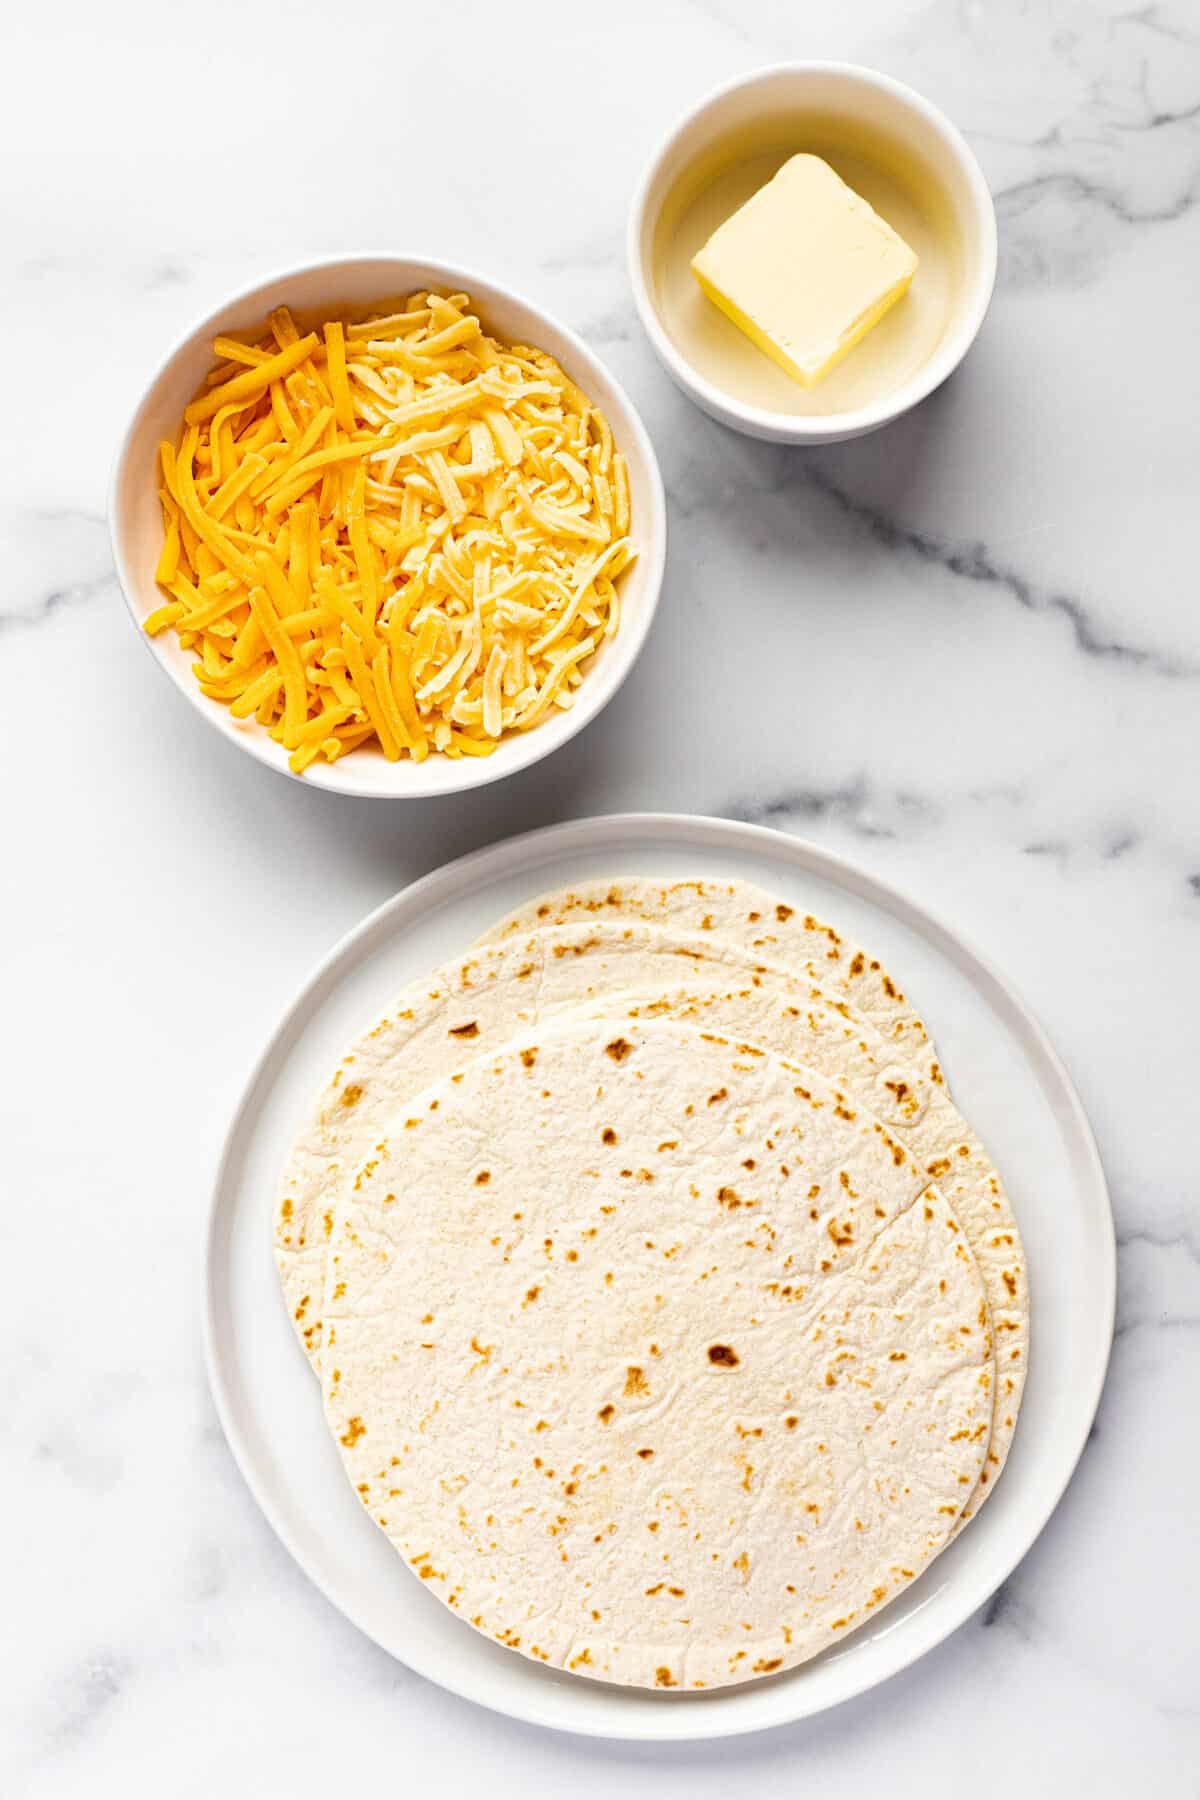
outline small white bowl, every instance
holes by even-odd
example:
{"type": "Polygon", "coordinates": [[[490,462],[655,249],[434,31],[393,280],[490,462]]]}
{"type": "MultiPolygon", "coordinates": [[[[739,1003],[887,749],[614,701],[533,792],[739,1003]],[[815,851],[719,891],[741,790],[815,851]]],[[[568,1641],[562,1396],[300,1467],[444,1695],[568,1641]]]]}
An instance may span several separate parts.
{"type": "MultiPolygon", "coordinates": [[[[880,73],[848,64],[812,62],[776,66],[735,81],[707,98],[676,127],[652,161],[634,199],[628,230],[629,269],[637,308],[655,350],[678,385],[711,416],[742,433],[780,443],[819,444],[857,437],[890,422],[920,402],[955,369],[978,333],[991,298],[998,256],[994,205],[979,164],[962,136],[936,108],[908,87],[880,73]],[[866,143],[877,166],[913,194],[947,252],[945,299],[927,355],[881,396],[847,410],[820,411],[821,385],[808,391],[793,383],[795,411],[789,408],[786,375],[755,350],[780,396],[771,404],[754,404],[728,390],[682,346],[664,305],[660,236],[732,164],[813,148],[820,154],[841,141],[850,149],[866,143]]],[[[836,380],[888,325],[889,315],[826,381],[836,380]]],[[[712,309],[714,331],[727,329],[718,311],[700,296],[696,304],[712,309]]],[[[894,311],[910,305],[921,277],[920,269],[912,292],[894,311]]]]}
{"type": "Polygon", "coordinates": [[[624,390],[578,337],[533,304],[492,281],[456,266],[416,257],[382,255],[327,259],[286,272],[243,292],[190,331],[165,360],[137,408],[117,456],[110,497],[110,529],[116,570],[135,626],[154,658],[201,714],[225,737],[269,767],[290,775],[287,752],[253,720],[241,721],[202,693],[191,671],[192,653],[182,650],[169,630],[152,639],[141,630],[144,619],[164,601],[153,579],[163,536],[158,490],[157,447],[163,437],[175,438],[184,407],[213,365],[212,338],[221,333],[256,328],[276,305],[286,304],[298,313],[364,309],[423,288],[470,294],[488,328],[505,341],[531,344],[548,351],[605,415],[629,470],[632,538],[639,555],[621,579],[622,616],[619,631],[591,659],[571,710],[557,711],[528,732],[505,737],[491,757],[452,759],[432,753],[422,765],[405,758],[393,764],[367,745],[329,765],[318,758],[300,778],[308,785],[361,796],[417,798],[482,786],[541,760],[581,730],[615,694],[642,649],[659,599],[665,562],[666,512],[661,474],[649,436],[624,390]]]}

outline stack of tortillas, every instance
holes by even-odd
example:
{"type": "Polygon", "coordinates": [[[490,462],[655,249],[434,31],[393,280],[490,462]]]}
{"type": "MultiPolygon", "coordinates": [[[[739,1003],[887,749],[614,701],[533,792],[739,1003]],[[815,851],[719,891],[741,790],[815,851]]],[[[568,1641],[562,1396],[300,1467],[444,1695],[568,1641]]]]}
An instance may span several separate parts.
{"type": "Polygon", "coordinates": [[[922,1021],[882,965],[813,917],[743,883],[618,881],[545,895],[506,919],[469,953],[407,990],[347,1053],[290,1153],[276,1206],[275,1245],[289,1313],[323,1388],[326,1419],[361,1502],[420,1580],[471,1626],[530,1658],[600,1680],[681,1690],[735,1683],[794,1666],[867,1623],[932,1561],[993,1490],[1012,1441],[1027,1361],[1029,1306],[1021,1238],[994,1165],[955,1107],[922,1021]]]}

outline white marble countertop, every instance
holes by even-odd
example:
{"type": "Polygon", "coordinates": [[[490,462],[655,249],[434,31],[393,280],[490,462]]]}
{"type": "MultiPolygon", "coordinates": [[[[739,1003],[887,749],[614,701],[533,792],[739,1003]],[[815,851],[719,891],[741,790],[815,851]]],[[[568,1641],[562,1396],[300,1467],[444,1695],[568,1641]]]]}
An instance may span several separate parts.
{"type": "Polygon", "coordinates": [[[9,20],[3,136],[6,431],[0,519],[4,724],[3,991],[9,1057],[4,1096],[4,1624],[0,1634],[0,1789],[38,1797],[350,1791],[719,1797],[773,1781],[789,1793],[1179,1795],[1199,1793],[1200,1234],[1195,1086],[1200,1060],[1200,645],[1195,512],[1200,463],[1200,34],[1187,5],[907,3],[805,8],[756,0],[565,6],[173,6],[66,2],[9,20]],[[1010,975],[1049,1027],[1091,1109],[1121,1233],[1118,1341],[1094,1437],[1062,1506],[1030,1555],[987,1609],[903,1677],[822,1719],[755,1739],[659,1750],[546,1736],[458,1702],[390,1661],[330,1610],[275,1541],[231,1463],[205,1390],[198,1317],[202,1232],[214,1151],[250,1060],[301,977],[338,934],[408,879],[490,838],[569,816],[645,807],[763,819],[853,855],[951,918],[1010,975]],[[169,342],[231,290],[292,259],[370,247],[429,248],[497,272],[572,322],[627,384],[659,448],[673,516],[670,570],[657,628],[633,677],[599,723],[550,762],[468,799],[392,807],[307,791],[236,755],[160,679],[129,626],[112,578],[103,509],[110,456],[138,389],[169,342]],[[636,325],[623,267],[624,215],[640,166],[679,111],[739,70],[797,56],[861,59],[914,82],[967,130],[999,198],[1003,274],[984,334],[957,377],[910,419],[871,439],[809,454],[757,446],[708,423],[667,382],[636,325]]]}

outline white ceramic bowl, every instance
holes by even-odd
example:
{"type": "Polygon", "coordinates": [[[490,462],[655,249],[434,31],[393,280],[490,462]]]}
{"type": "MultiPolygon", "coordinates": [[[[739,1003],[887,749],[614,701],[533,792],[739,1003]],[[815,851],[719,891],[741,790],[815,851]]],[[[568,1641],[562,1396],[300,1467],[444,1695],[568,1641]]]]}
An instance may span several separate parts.
{"type": "Polygon", "coordinates": [[[530,343],[548,351],[606,415],[629,470],[632,536],[639,556],[621,580],[622,616],[619,632],[591,659],[571,710],[558,711],[526,733],[505,738],[491,757],[452,759],[432,754],[421,765],[406,759],[392,763],[367,746],[331,764],[316,760],[301,779],[312,786],[365,796],[416,798],[481,786],[537,762],[579,732],[615,694],[642,648],[659,598],[665,561],[666,511],[661,477],[652,444],[629,398],[605,367],[572,332],[523,298],[471,271],[423,258],[379,255],[324,260],[286,272],[243,292],[194,328],[167,357],[137,408],[118,454],[110,498],[110,529],[117,573],[139,636],[183,694],[221,734],[271,768],[289,775],[287,752],[253,721],[239,721],[223,706],[204,697],[191,672],[192,657],[168,630],[151,640],[142,630],[142,621],[164,601],[153,579],[163,535],[156,460],[157,443],[176,434],[182,412],[213,363],[211,343],[216,334],[256,327],[276,305],[287,304],[298,313],[336,308],[361,309],[427,287],[470,294],[488,328],[504,340],[530,343]]]}
{"type": "Polygon", "coordinates": [[[781,443],[810,444],[840,441],[877,429],[917,405],[955,369],[978,333],[989,304],[995,278],[997,245],[994,205],[979,164],[962,136],[937,109],[908,87],[880,73],[849,64],[810,62],[772,67],[736,81],[712,94],[678,124],[652,161],[634,199],[628,230],[628,261],[637,308],[655,350],[678,385],[712,417],[746,434],[781,443]],[[876,402],[846,411],[794,413],[750,404],[725,390],[689,358],[667,322],[657,264],[657,239],[665,208],[684,180],[702,186],[730,159],[770,146],[802,149],[818,121],[822,136],[841,129],[849,142],[867,136],[899,165],[917,170],[953,245],[954,287],[941,334],[924,363],[876,402]]]}

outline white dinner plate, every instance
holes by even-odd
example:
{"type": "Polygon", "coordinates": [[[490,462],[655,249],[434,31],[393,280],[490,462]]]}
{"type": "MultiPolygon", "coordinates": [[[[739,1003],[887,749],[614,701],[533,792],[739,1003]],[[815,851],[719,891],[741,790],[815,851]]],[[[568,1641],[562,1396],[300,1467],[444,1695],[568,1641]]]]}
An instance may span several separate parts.
{"type": "Polygon", "coordinates": [[[223,1150],[213,1198],[206,1271],[206,1352],[216,1407],[241,1471],[278,1536],[333,1605],[404,1664],[456,1693],[520,1719],[563,1730],[625,1738],[684,1739],[736,1734],[795,1721],[854,1696],[912,1663],[968,1618],[1010,1573],[1044,1525],[1074,1470],[1098,1403],[1110,1349],[1115,1301],[1114,1229],[1104,1176],[1088,1124],[1069,1077],[1035,1020],[1005,981],[948,927],[866,871],[815,846],[768,829],[711,819],[629,814],[574,822],[518,837],[455,861],[403,890],[352,931],[306,981],[251,1074],[223,1150]],[[348,1042],[387,1008],[399,988],[459,952],[512,907],[541,891],[594,876],[744,877],[823,917],[877,955],[919,1003],[961,1107],[999,1164],[1026,1243],[1033,1308],[1029,1375],[1013,1450],[993,1496],[967,1530],[868,1628],[792,1672],[708,1694],[667,1694],[609,1686],[545,1668],[489,1641],[456,1618],[409,1571],[363,1511],[323,1423],[319,1390],[293,1334],[276,1278],[272,1235],[274,1186],[290,1142],[348,1042]]]}

